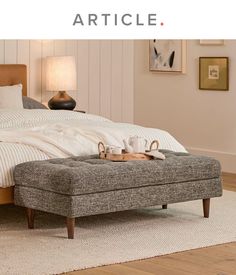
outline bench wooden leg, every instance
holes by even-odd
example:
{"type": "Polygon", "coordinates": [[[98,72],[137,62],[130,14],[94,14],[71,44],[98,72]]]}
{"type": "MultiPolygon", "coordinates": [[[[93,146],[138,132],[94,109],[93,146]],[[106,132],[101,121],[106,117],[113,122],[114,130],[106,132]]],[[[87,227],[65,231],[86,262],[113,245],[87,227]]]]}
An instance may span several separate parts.
{"type": "Polygon", "coordinates": [[[67,217],[66,220],[67,225],[68,239],[74,239],[74,232],[75,222],[75,218],[71,218],[67,217]]]}
{"type": "Polygon", "coordinates": [[[27,213],[27,217],[28,227],[30,229],[34,229],[34,223],[35,211],[32,209],[28,208],[26,209],[27,213]]]}
{"type": "Polygon", "coordinates": [[[163,205],[162,204],[162,209],[167,209],[167,204],[163,205]]]}
{"type": "Polygon", "coordinates": [[[209,218],[210,206],[210,198],[206,199],[203,199],[203,210],[204,216],[205,218],[209,218]]]}

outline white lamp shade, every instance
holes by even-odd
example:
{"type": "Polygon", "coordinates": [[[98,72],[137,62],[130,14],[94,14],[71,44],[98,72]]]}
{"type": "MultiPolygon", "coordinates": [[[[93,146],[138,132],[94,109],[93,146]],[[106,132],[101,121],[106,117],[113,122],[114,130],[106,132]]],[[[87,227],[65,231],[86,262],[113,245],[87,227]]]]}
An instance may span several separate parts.
{"type": "Polygon", "coordinates": [[[49,91],[72,91],[77,89],[76,65],[75,59],[73,56],[56,56],[52,57],[47,57],[46,60],[46,90],[49,91]]]}

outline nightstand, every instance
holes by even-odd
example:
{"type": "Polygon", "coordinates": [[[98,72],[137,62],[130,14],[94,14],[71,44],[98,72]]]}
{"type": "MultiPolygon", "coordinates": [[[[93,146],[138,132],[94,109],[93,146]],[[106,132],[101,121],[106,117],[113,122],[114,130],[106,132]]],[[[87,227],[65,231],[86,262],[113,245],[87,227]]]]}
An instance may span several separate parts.
{"type": "Polygon", "coordinates": [[[86,111],[80,110],[72,110],[75,112],[86,113],[86,111]]]}

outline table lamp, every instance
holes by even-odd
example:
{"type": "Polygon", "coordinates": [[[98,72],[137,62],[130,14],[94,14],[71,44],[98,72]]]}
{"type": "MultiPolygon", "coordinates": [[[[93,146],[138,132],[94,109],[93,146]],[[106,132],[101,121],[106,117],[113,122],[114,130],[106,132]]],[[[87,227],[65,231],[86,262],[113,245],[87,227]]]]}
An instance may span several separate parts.
{"type": "Polygon", "coordinates": [[[46,57],[46,91],[57,91],[58,93],[53,97],[49,100],[48,105],[50,109],[56,110],[60,109],[69,110],[73,110],[76,105],[76,101],[65,92],[70,91],[76,90],[77,86],[76,67],[75,57],[71,56],[55,56],[51,57],[46,57]]]}

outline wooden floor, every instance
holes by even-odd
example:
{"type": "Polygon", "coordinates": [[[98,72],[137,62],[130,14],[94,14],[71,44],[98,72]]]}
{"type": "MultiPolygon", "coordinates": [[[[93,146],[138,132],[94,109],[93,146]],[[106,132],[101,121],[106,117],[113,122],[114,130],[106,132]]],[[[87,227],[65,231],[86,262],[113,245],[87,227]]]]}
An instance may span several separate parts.
{"type": "MultiPolygon", "coordinates": [[[[149,275],[153,274],[164,275],[196,275],[194,274],[205,275],[211,274],[218,275],[236,275],[236,242],[205,248],[192,250],[148,259],[135,261],[126,263],[106,266],[102,267],[67,273],[67,275],[109,275],[107,274],[116,275],[149,275]]],[[[236,175],[223,173],[223,184],[225,190],[236,191],[236,175]]],[[[231,210],[235,212],[235,208],[231,210]]]]}

